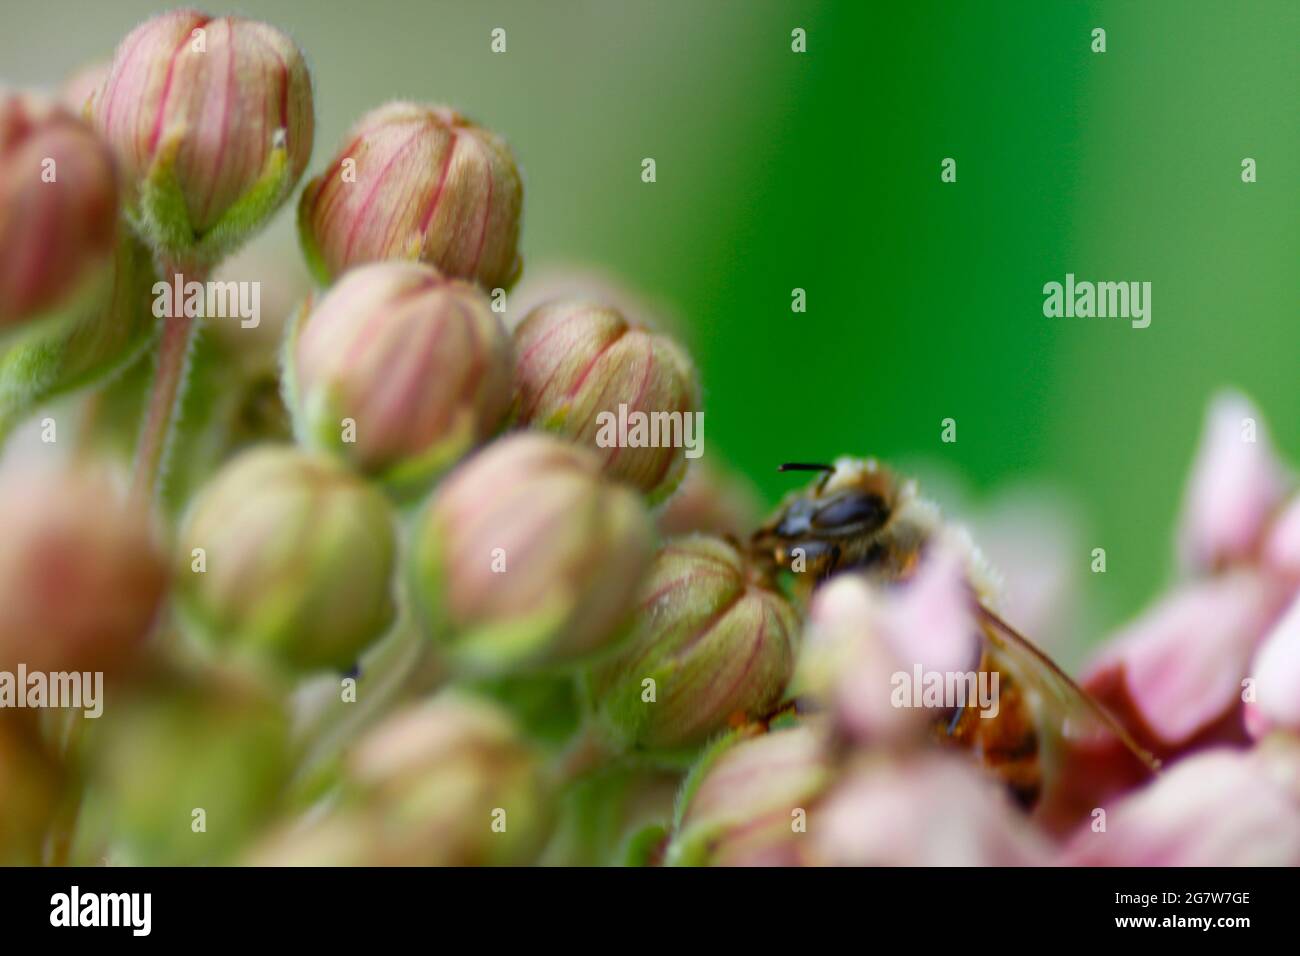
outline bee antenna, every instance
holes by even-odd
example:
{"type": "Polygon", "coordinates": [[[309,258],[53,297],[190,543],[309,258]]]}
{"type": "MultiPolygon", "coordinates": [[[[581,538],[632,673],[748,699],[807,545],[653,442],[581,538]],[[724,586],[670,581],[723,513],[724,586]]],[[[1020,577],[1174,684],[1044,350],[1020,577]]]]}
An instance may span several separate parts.
{"type": "Polygon", "coordinates": [[[778,468],[778,472],[799,471],[835,472],[834,465],[816,463],[796,462],[782,463],[778,468]]]}

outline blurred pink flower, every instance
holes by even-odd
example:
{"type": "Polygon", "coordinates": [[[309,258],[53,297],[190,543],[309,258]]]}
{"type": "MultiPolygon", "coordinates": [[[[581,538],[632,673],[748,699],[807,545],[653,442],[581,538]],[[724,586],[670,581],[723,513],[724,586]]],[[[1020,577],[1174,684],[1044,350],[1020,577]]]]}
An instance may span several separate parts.
{"type": "Polygon", "coordinates": [[[1263,561],[1265,569],[1286,581],[1300,585],[1300,495],[1296,495],[1281,512],[1270,529],[1263,548],[1263,561]]]}
{"type": "Polygon", "coordinates": [[[1269,518],[1281,503],[1287,482],[1284,469],[1275,454],[1262,418],[1250,401],[1236,392],[1221,392],[1210,404],[1185,498],[1178,536],[1179,557],[1185,567],[1197,570],[1216,569],[1254,556],[1269,518]]]}
{"type": "Polygon", "coordinates": [[[1083,826],[1065,846],[1060,861],[1068,865],[1155,866],[1300,865],[1300,741],[1279,739],[1255,750],[1214,749],[1186,758],[1169,769],[1151,785],[1127,796],[1112,807],[1105,807],[1104,830],[1093,830],[1097,822],[1083,826]]]}
{"type": "Polygon", "coordinates": [[[796,690],[827,700],[838,725],[852,737],[867,740],[894,740],[915,735],[934,715],[921,708],[895,707],[891,700],[893,675],[901,671],[910,677],[917,666],[924,672],[950,673],[972,671],[979,665],[982,646],[972,615],[962,553],[952,541],[943,541],[923,560],[915,576],[900,588],[886,591],[855,575],[841,575],[816,591],[810,611],[810,626],[796,681],[796,690]]]}
{"type": "Polygon", "coordinates": [[[817,810],[809,828],[818,862],[836,865],[938,866],[971,866],[1044,865],[1049,859],[1048,846],[1011,803],[1004,789],[961,755],[929,752],[869,759],[847,773],[817,810]]]}
{"type": "Polygon", "coordinates": [[[1300,733],[1300,592],[1285,613],[1263,642],[1250,669],[1255,681],[1255,699],[1247,703],[1245,709],[1246,726],[1252,737],[1261,738],[1274,728],[1280,727],[1295,733],[1300,733]]]}
{"type": "Polygon", "coordinates": [[[1225,575],[1184,585],[1169,594],[1112,638],[1086,673],[1082,684],[1130,726],[1141,741],[1163,757],[1213,739],[1244,741],[1240,709],[1243,678],[1248,676],[1250,659],[1281,605],[1282,593],[1276,585],[1255,571],[1239,570],[1225,575]]]}

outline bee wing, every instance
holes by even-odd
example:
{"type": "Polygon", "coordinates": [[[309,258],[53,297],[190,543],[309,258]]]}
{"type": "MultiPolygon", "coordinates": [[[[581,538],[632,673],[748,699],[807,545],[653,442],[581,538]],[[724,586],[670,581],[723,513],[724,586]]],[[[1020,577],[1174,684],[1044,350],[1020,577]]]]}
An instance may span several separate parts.
{"type": "Polygon", "coordinates": [[[1153,773],[1160,768],[1160,761],[1139,744],[1126,729],[1093,697],[1079,686],[1046,654],[992,611],[976,601],[976,617],[987,640],[1008,663],[1013,674],[1043,696],[1060,725],[1061,733],[1068,738],[1079,739],[1109,735],[1115,737],[1153,773]]]}

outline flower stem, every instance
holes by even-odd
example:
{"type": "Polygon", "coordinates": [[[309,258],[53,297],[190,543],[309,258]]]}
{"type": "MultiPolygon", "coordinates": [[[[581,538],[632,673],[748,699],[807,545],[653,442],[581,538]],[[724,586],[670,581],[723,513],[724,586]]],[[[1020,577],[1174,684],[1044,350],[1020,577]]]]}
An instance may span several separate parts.
{"type": "MultiPolygon", "coordinates": [[[[158,349],[154,377],[146,406],[144,420],[137,446],[131,494],[136,502],[149,502],[159,491],[160,477],[167,447],[179,413],[187,362],[196,327],[195,319],[184,314],[183,295],[173,295],[170,313],[165,319],[158,349]]],[[[203,280],[198,270],[190,268],[188,274],[175,264],[164,262],[163,277],[177,276],[181,290],[189,279],[203,280]]]]}

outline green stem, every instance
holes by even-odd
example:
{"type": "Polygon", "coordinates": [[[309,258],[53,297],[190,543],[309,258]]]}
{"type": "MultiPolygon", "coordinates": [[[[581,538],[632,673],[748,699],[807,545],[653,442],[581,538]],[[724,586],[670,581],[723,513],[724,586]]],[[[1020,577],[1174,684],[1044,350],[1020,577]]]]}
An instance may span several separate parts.
{"type": "MultiPolygon", "coordinates": [[[[152,501],[159,490],[161,473],[166,451],[179,413],[187,364],[196,326],[195,319],[184,314],[183,296],[173,296],[171,314],[163,319],[164,324],[158,348],[154,377],[146,407],[144,420],[137,447],[131,495],[135,502],[144,503],[152,501]]],[[[187,280],[186,271],[173,263],[164,263],[162,271],[166,280],[179,275],[182,290],[187,280]]],[[[190,268],[187,278],[202,281],[201,270],[190,268]]]]}

